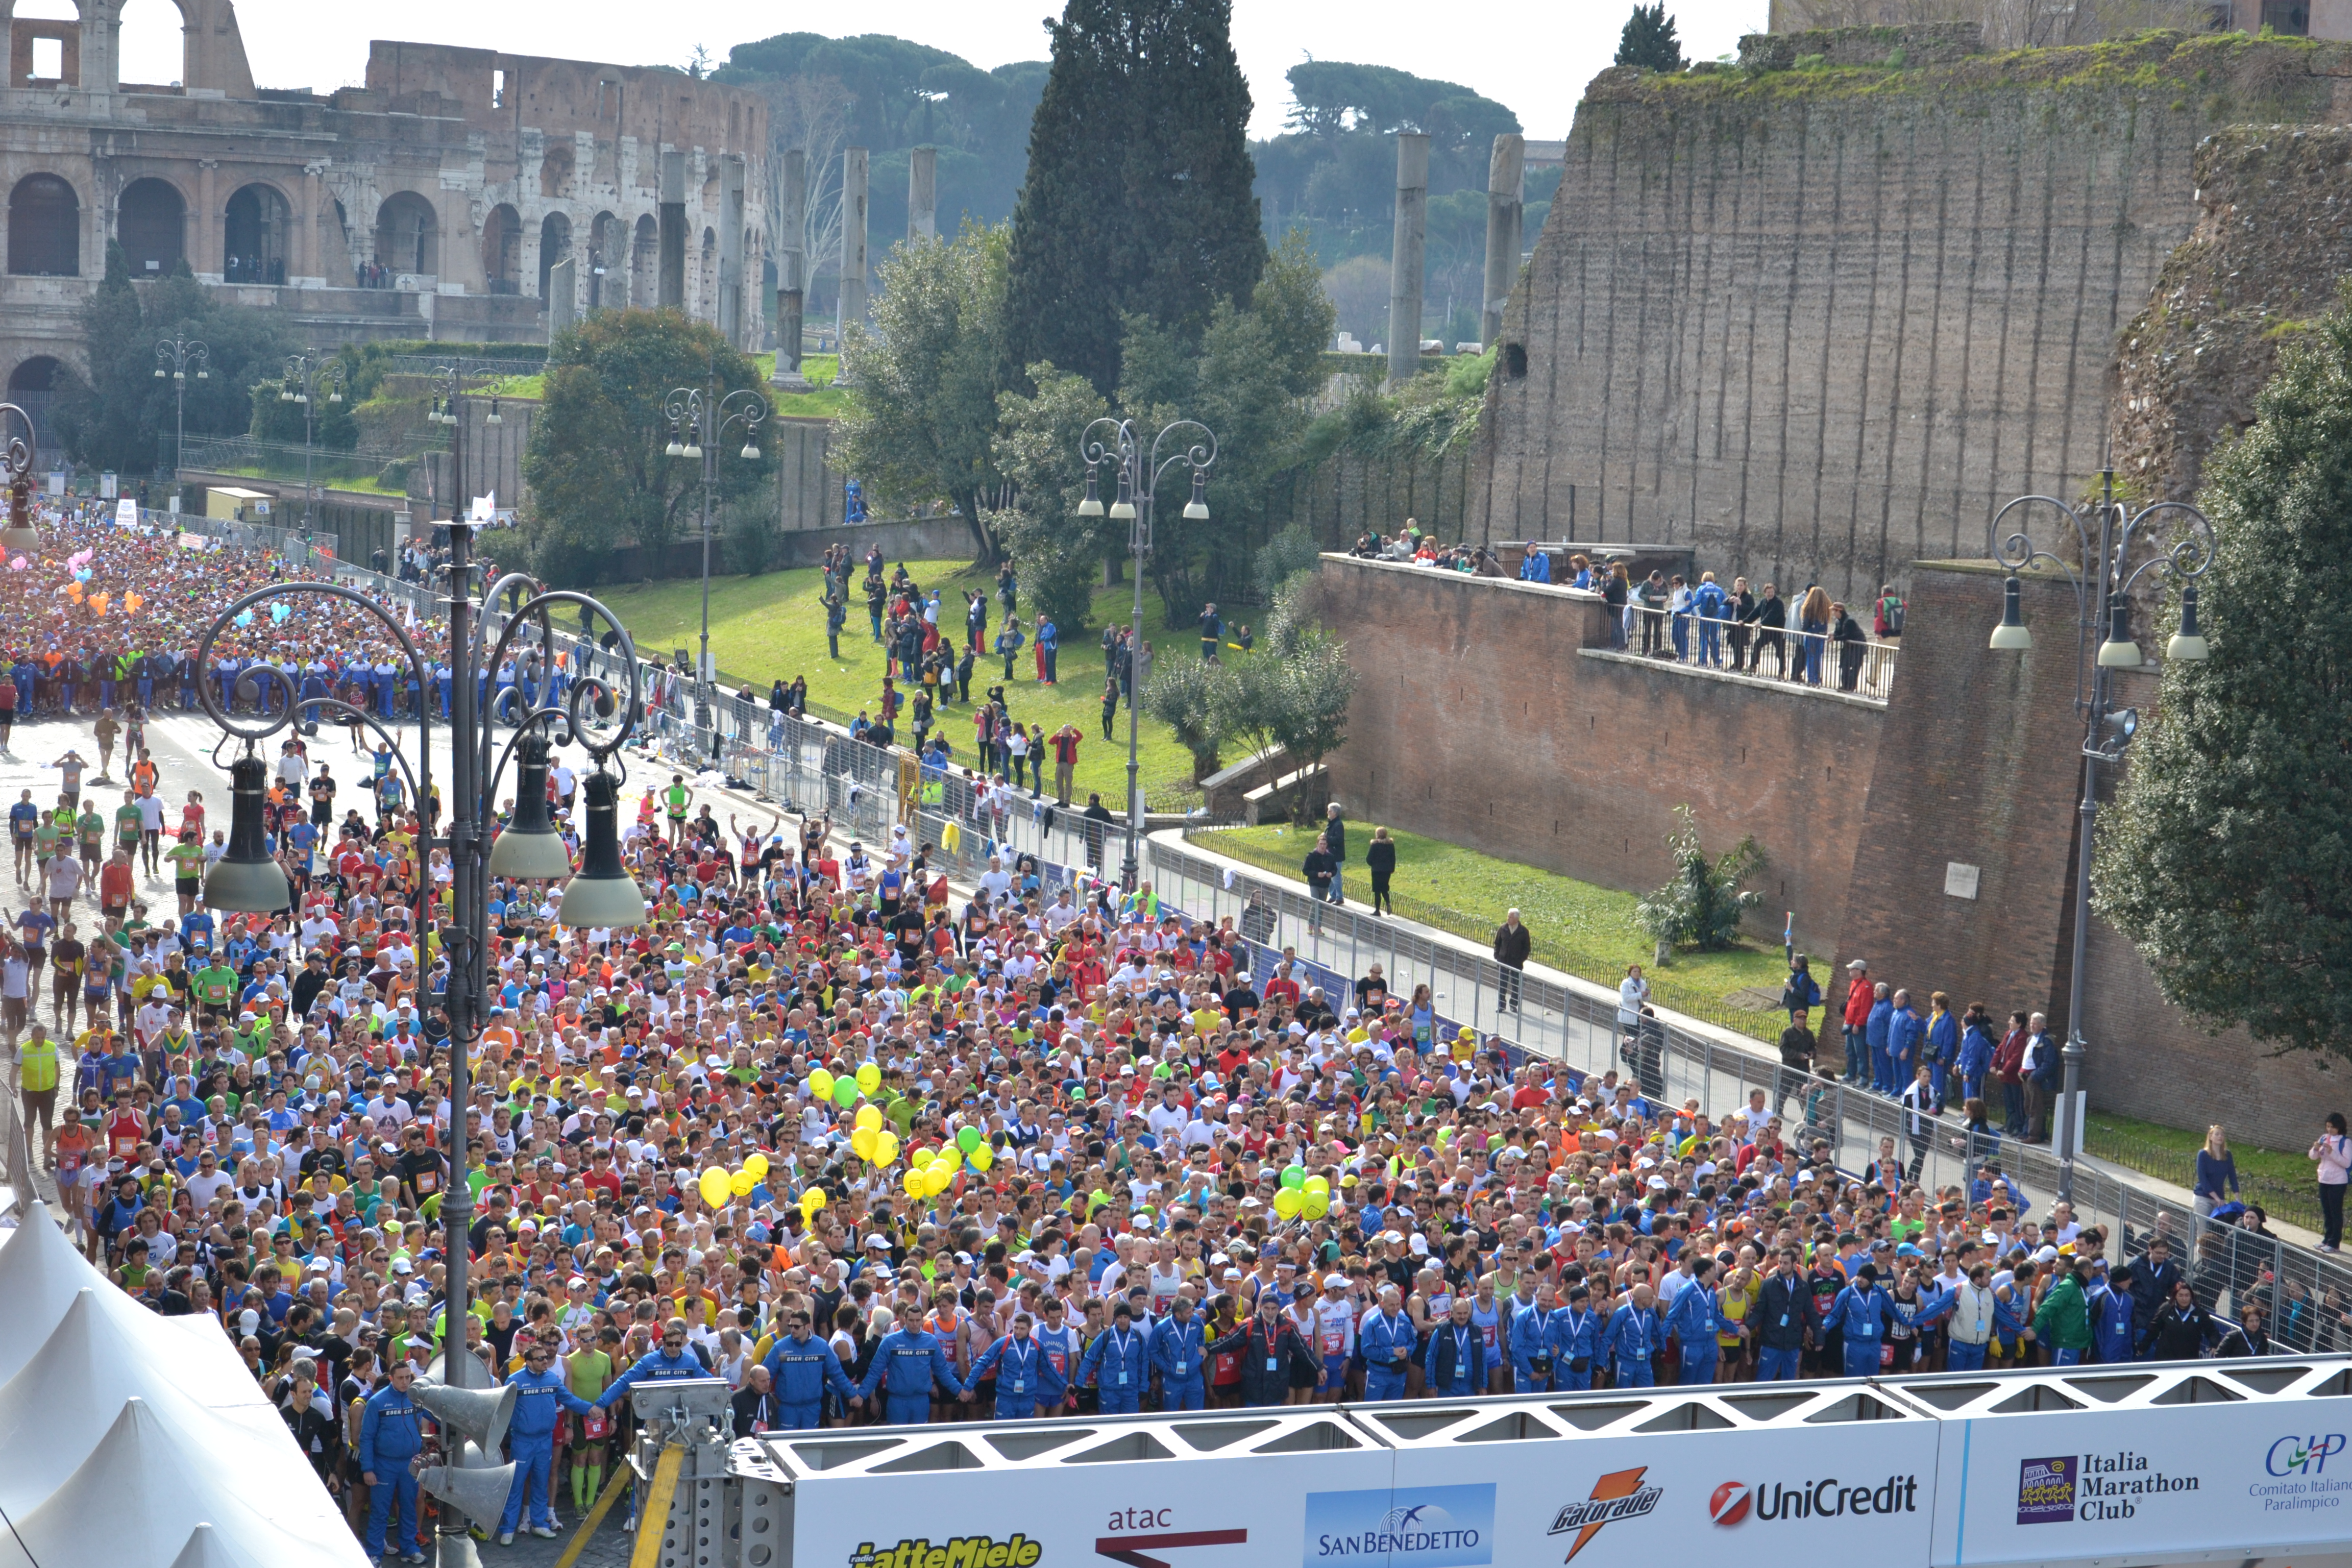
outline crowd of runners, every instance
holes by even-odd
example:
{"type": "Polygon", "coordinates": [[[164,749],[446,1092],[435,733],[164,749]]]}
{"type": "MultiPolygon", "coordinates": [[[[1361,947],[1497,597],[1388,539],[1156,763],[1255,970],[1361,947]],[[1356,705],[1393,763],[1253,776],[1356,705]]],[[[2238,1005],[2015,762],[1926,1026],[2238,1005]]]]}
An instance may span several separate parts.
{"type": "MultiPolygon", "coordinates": [[[[335,741],[294,732],[276,761],[269,825],[295,902],[272,917],[210,911],[195,880],[223,824],[195,797],[150,811],[137,774],[101,799],[93,772],[36,801],[0,973],[25,1114],[90,1256],[155,1310],[218,1320],[379,1556],[422,1552],[413,1467],[432,1438],[408,1388],[440,1349],[445,1259],[464,1245],[474,1282],[464,1349],[530,1393],[509,1441],[519,1477],[496,1535],[556,1528],[555,1498],[583,1510],[616,1461],[634,1380],[719,1375],[734,1387],[737,1431],[1717,1382],[2263,1352],[2291,1318],[2299,1347],[2352,1339],[2343,1307],[2254,1277],[2204,1289],[2166,1232],[2124,1238],[2031,1200],[1990,1161],[1967,1187],[1923,1188],[1890,1142],[1865,1170],[1842,1169],[1759,1089],[1743,1105],[1673,1104],[1612,1072],[1588,1076],[1440,1022],[1423,988],[1375,973],[1345,980],[1105,884],[1021,863],[955,888],[902,827],[876,844],[701,798],[684,777],[636,763],[624,856],[651,905],[640,929],[572,930],[547,885],[494,885],[488,1014],[468,1105],[448,1103],[443,854],[427,847],[436,806],[381,787],[372,751],[340,788],[335,741]],[[469,1128],[470,1231],[441,1226],[450,1119],[469,1128]],[[122,857],[174,869],[176,908],[109,894],[106,873],[122,857]],[[105,829],[94,903],[82,847],[88,803],[105,829]]],[[[213,612],[283,565],[92,525],[5,580],[6,670],[26,755],[73,755],[107,711],[124,728],[211,677],[247,708],[302,698],[311,671],[401,707],[439,696],[375,672],[387,647],[355,613],[313,606],[243,629],[223,654],[275,674],[189,671],[184,657],[213,612]],[[145,599],[135,621],[93,604],[145,599]]],[[[549,784],[568,834],[576,775],[559,765],[549,784]]],[[[492,680],[561,682],[526,661],[492,680]]]]}

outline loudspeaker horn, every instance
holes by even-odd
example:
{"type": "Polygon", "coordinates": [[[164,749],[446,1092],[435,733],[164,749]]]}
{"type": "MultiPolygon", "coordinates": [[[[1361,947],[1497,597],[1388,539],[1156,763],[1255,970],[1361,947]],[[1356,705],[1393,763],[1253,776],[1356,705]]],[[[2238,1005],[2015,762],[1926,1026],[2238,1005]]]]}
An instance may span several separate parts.
{"type": "Polygon", "coordinates": [[[419,1485],[427,1494],[456,1506],[475,1521],[495,1526],[499,1521],[512,1490],[516,1467],[510,1463],[489,1468],[469,1468],[446,1466],[425,1467],[419,1473],[419,1485]]]}
{"type": "Polygon", "coordinates": [[[418,1382],[412,1386],[411,1397],[444,1424],[463,1434],[488,1453],[496,1453],[499,1448],[512,1414],[518,1394],[514,1385],[503,1385],[496,1391],[462,1388],[445,1384],[418,1382]]]}

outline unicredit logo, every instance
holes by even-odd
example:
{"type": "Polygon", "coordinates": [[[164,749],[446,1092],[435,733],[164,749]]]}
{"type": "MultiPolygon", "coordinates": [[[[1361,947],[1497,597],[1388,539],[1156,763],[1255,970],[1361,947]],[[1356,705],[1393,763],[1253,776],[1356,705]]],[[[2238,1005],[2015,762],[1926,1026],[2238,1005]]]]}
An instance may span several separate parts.
{"type": "Polygon", "coordinates": [[[1754,1486],[1739,1481],[1726,1481],[1714,1489],[1708,1502],[1709,1516],[1718,1527],[1734,1527],[1751,1518],[1764,1521],[1817,1519],[1828,1520],[1916,1512],[1916,1476],[1890,1476],[1882,1481],[1848,1483],[1835,1477],[1791,1485],[1773,1481],[1754,1486]]]}

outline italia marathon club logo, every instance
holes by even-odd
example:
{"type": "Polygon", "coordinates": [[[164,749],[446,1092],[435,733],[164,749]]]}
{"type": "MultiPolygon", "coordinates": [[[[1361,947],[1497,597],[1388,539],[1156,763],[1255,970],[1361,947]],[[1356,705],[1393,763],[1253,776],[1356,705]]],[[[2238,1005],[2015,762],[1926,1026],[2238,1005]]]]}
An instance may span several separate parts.
{"type": "Polygon", "coordinates": [[[2021,1462],[2016,1516],[2018,1524],[2116,1521],[2135,1519],[2149,1500],[2200,1490],[2200,1477],[2166,1473],[2151,1464],[2147,1456],[2130,1449],[2113,1453],[2027,1458],[2021,1462]]]}
{"type": "Polygon", "coordinates": [[[1603,1474],[1595,1480],[1587,1498],[1563,1505],[1548,1532],[1554,1536],[1576,1531],[1563,1563],[1572,1562],[1605,1525],[1654,1513],[1664,1494],[1661,1487],[1642,1485],[1647,1466],[1603,1474]]]}
{"type": "Polygon", "coordinates": [[[1492,1563],[1496,1486],[1486,1484],[1309,1493],[1307,1500],[1303,1563],[1308,1568],[1470,1568],[1492,1563]]]}

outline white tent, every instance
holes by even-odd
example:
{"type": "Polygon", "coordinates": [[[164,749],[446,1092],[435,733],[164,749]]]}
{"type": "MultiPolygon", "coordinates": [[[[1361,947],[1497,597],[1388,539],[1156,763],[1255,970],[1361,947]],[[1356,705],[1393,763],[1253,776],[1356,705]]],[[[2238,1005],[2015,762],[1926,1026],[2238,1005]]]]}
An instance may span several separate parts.
{"type": "Polygon", "coordinates": [[[11,1529],[0,1531],[0,1568],[92,1562],[142,1568],[358,1568],[367,1560],[307,1459],[211,1318],[161,1319],[122,1293],[82,1258],[37,1204],[0,1236],[0,1509],[11,1529]]]}

